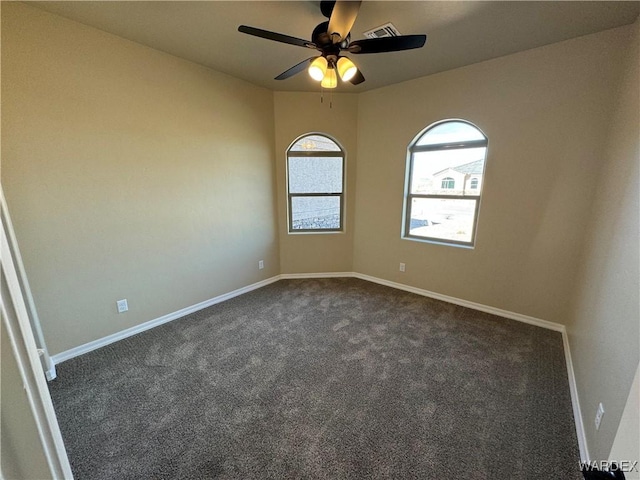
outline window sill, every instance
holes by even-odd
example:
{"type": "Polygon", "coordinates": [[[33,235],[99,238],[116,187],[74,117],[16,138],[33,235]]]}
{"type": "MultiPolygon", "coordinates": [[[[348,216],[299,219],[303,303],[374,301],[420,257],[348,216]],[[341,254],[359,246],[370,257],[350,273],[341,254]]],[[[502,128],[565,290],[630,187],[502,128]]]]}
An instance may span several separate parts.
{"type": "Polygon", "coordinates": [[[310,231],[306,230],[308,231],[288,231],[289,236],[290,235],[318,235],[341,234],[345,234],[345,230],[326,230],[328,231],[316,230],[310,231]]]}
{"type": "Polygon", "coordinates": [[[468,250],[474,250],[476,245],[471,244],[457,243],[453,242],[449,242],[442,240],[431,239],[412,236],[402,236],[401,239],[437,245],[443,246],[454,247],[460,248],[468,250]]]}

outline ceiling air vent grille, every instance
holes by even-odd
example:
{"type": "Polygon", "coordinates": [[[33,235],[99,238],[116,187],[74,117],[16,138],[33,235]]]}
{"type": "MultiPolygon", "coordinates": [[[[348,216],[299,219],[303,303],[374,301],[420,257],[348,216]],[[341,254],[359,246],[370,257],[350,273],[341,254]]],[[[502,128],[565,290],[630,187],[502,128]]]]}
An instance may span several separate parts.
{"type": "Polygon", "coordinates": [[[387,23],[385,24],[365,32],[364,31],[364,35],[369,38],[378,38],[389,37],[400,36],[400,34],[396,27],[391,23],[387,23]]]}

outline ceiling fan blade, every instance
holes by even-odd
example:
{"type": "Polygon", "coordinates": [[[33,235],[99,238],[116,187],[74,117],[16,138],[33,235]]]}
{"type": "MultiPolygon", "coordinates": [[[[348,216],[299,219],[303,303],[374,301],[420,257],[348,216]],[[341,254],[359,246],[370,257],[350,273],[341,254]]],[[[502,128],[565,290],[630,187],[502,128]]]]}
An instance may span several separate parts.
{"type": "Polygon", "coordinates": [[[348,81],[354,85],[357,85],[365,81],[365,78],[361,72],[359,68],[355,75],[348,81]]]}
{"type": "Polygon", "coordinates": [[[359,11],[361,2],[360,0],[355,1],[345,0],[337,0],[331,14],[327,33],[332,37],[333,43],[339,43],[347,37],[355,21],[359,11]]]}
{"type": "Polygon", "coordinates": [[[275,80],[283,80],[291,77],[305,70],[310,61],[318,57],[311,57],[306,59],[287,70],[276,77],[275,76],[275,80]]]}
{"type": "Polygon", "coordinates": [[[241,25],[237,28],[239,32],[287,44],[316,49],[316,45],[311,42],[298,38],[249,26],[241,25]]]}
{"type": "Polygon", "coordinates": [[[330,18],[334,7],[336,2],[336,0],[321,0],[320,5],[321,12],[326,18],[330,18]]]}
{"type": "Polygon", "coordinates": [[[349,52],[356,54],[378,53],[399,51],[420,48],[424,46],[427,36],[425,35],[405,35],[401,36],[357,40],[351,43],[348,48],[349,52]]]}

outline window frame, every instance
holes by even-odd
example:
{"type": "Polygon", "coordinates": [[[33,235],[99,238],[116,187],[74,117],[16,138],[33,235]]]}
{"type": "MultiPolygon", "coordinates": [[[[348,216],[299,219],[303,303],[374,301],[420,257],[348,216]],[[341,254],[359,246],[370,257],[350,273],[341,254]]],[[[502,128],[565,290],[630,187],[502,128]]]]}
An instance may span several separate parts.
{"type": "Polygon", "coordinates": [[[286,178],[287,200],[288,234],[305,234],[344,233],[346,170],[346,152],[340,143],[334,138],[326,133],[318,132],[310,132],[297,137],[288,147],[286,153],[286,178]],[[304,157],[315,158],[341,158],[342,170],[341,178],[342,184],[341,193],[290,193],[290,186],[289,160],[291,157],[304,158],[304,157]],[[339,197],[340,201],[339,228],[296,229],[293,229],[293,198],[297,197],[307,198],[310,197],[339,197]],[[319,151],[291,150],[294,145],[308,137],[321,136],[331,141],[337,146],[339,150],[333,151],[319,151]]]}
{"type": "MultiPolygon", "coordinates": [[[[409,240],[441,245],[461,247],[471,249],[475,248],[476,234],[482,193],[482,189],[478,189],[478,194],[451,195],[443,194],[417,194],[411,193],[411,188],[413,176],[414,153],[454,150],[485,147],[483,170],[483,178],[486,172],[486,163],[488,156],[488,139],[484,132],[474,124],[466,120],[455,118],[436,122],[423,129],[411,142],[407,150],[407,158],[403,212],[402,238],[409,240]],[[411,220],[411,207],[414,198],[461,200],[473,200],[475,203],[471,234],[470,242],[410,234],[411,220]],[[459,142],[452,142],[439,144],[417,145],[420,140],[431,130],[441,125],[454,122],[467,124],[479,132],[484,138],[480,140],[471,140],[459,142]]],[[[483,179],[482,186],[485,183],[483,179]]]]}

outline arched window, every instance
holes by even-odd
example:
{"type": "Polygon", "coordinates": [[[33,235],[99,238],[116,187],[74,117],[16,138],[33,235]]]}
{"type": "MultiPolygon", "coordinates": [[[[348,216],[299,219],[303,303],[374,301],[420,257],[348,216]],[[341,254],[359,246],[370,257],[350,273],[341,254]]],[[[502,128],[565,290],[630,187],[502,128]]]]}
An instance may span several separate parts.
{"type": "Polygon", "coordinates": [[[297,139],[287,151],[288,224],[290,233],[299,232],[327,232],[343,230],[344,205],[344,187],[345,155],[343,150],[336,141],[322,134],[307,134],[297,139]]]}
{"type": "Polygon", "coordinates": [[[408,153],[405,196],[403,238],[455,245],[474,246],[485,166],[488,138],[476,127],[465,120],[445,120],[432,125],[421,132],[409,146],[408,153]],[[470,177],[469,189],[465,191],[464,186],[470,177]],[[456,177],[460,183],[456,190],[456,177]]]}
{"type": "Polygon", "coordinates": [[[455,185],[455,180],[450,177],[446,177],[442,179],[441,186],[442,189],[453,189],[455,185]]]}

